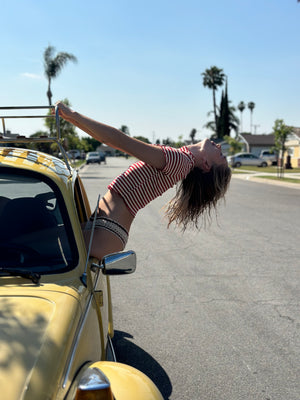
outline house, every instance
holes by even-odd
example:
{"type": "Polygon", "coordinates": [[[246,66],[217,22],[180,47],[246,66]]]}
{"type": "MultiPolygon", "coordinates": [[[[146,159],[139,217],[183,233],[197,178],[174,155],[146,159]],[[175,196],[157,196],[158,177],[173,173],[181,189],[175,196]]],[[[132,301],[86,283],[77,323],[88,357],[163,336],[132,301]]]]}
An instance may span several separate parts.
{"type": "Polygon", "coordinates": [[[101,145],[97,147],[97,151],[99,152],[103,152],[106,156],[115,156],[116,152],[117,151],[113,148],[104,144],[101,144],[101,145]]]}
{"type": "Polygon", "coordinates": [[[293,128],[293,132],[292,133],[288,138],[286,142],[287,151],[289,156],[290,156],[290,161],[292,168],[299,168],[300,166],[300,128],[292,127],[293,128]]]}
{"type": "Polygon", "coordinates": [[[240,141],[242,142],[244,146],[243,151],[248,152],[252,152],[250,153],[257,155],[255,156],[259,156],[262,150],[270,150],[274,147],[275,143],[275,138],[274,134],[258,134],[242,133],[240,134],[239,135],[240,141]]]}
{"type": "Polygon", "coordinates": [[[4,130],[4,134],[0,132],[0,136],[7,138],[14,139],[18,137],[20,135],[17,133],[13,133],[9,130],[4,130]]]}
{"type": "MultiPolygon", "coordinates": [[[[249,133],[243,133],[239,134],[239,138],[244,145],[243,151],[250,152],[258,156],[262,150],[270,150],[275,144],[275,138],[274,134],[269,134],[253,135],[249,133]]],[[[300,128],[292,127],[293,131],[289,136],[285,144],[287,148],[287,153],[285,156],[285,164],[289,161],[292,168],[300,168],[300,128]]]]}

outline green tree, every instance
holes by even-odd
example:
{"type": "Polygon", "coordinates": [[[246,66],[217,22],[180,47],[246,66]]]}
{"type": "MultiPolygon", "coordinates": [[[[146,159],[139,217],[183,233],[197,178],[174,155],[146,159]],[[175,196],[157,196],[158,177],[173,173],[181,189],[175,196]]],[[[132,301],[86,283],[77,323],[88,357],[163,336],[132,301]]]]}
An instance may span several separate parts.
{"type": "Polygon", "coordinates": [[[134,138],[146,143],[150,144],[150,142],[148,138],[141,136],[134,136],[134,138]]]}
{"type": "Polygon", "coordinates": [[[183,135],[181,135],[177,138],[179,139],[174,143],[174,147],[179,148],[183,147],[185,144],[185,142],[183,140],[183,135]]]}
{"type": "Polygon", "coordinates": [[[285,125],[283,120],[281,119],[276,119],[273,128],[273,132],[275,139],[275,145],[274,147],[276,151],[281,159],[281,163],[277,163],[277,174],[279,178],[282,178],[284,173],[284,156],[287,149],[285,145],[286,141],[288,137],[292,132],[293,130],[292,128],[285,125]]]}
{"type": "Polygon", "coordinates": [[[93,138],[88,136],[81,139],[81,149],[85,151],[86,152],[96,151],[97,147],[100,145],[99,141],[93,138]]]}
{"type": "Polygon", "coordinates": [[[197,130],[194,128],[193,128],[190,133],[189,137],[191,138],[192,143],[195,143],[195,138],[197,130]]]}
{"type": "Polygon", "coordinates": [[[229,155],[232,155],[241,151],[243,146],[241,142],[239,142],[236,138],[232,138],[229,136],[225,136],[224,139],[229,145],[229,155]]]}
{"type": "Polygon", "coordinates": [[[230,106],[230,102],[228,98],[227,82],[226,81],[225,92],[223,90],[222,92],[220,107],[217,110],[217,122],[216,129],[214,121],[211,121],[206,124],[206,127],[213,130],[214,134],[210,137],[213,139],[222,139],[226,136],[230,136],[231,130],[234,130],[237,134],[238,130],[239,119],[235,115],[235,111],[236,111],[234,107],[230,106]]]}
{"type": "Polygon", "coordinates": [[[226,82],[225,94],[223,90],[222,93],[220,106],[219,115],[217,118],[217,125],[216,136],[219,140],[220,139],[224,138],[224,136],[230,136],[230,125],[229,108],[228,99],[227,88],[227,84],[226,82]]]}
{"type": "MultiPolygon", "coordinates": [[[[235,114],[236,110],[235,107],[229,105],[229,122],[230,130],[234,130],[236,138],[237,138],[238,134],[239,121],[238,116],[237,118],[235,114]]],[[[229,103],[230,105],[230,100],[229,103]]]]}
{"type": "MultiPolygon", "coordinates": [[[[59,122],[60,124],[60,128],[61,138],[65,138],[69,136],[78,136],[75,129],[75,126],[69,122],[61,118],[60,118],[59,122]]],[[[50,130],[53,125],[54,119],[54,118],[49,116],[45,120],[45,124],[50,130]]],[[[69,107],[71,107],[71,105],[68,99],[67,98],[62,101],[69,107]]],[[[48,114],[51,115],[51,111],[49,111],[48,114]]]]}
{"type": "MultiPolygon", "coordinates": [[[[64,147],[66,150],[75,149],[83,150],[79,136],[74,125],[60,117],[59,121],[60,125],[60,132],[64,147]]],[[[53,136],[53,132],[54,120],[53,115],[51,118],[51,112],[49,109],[49,117],[45,118],[45,123],[46,127],[48,127],[50,131],[50,135],[53,136]]],[[[58,150],[57,146],[54,142],[51,146],[52,151],[55,152],[58,150]]],[[[67,106],[72,107],[68,99],[64,99],[63,101],[67,106]]],[[[99,146],[99,141],[98,144],[99,146]]]]}
{"type": "Polygon", "coordinates": [[[168,136],[167,138],[162,140],[163,145],[168,146],[175,147],[174,141],[172,141],[168,136]]]}
{"type": "Polygon", "coordinates": [[[121,131],[127,135],[130,136],[130,131],[128,127],[129,126],[123,125],[122,125],[120,129],[120,131],[121,131]]]}
{"type": "MultiPolygon", "coordinates": [[[[216,131],[216,127],[215,120],[210,120],[212,121],[208,121],[204,126],[206,128],[213,131],[215,133],[216,131]]],[[[207,115],[209,118],[212,113],[213,115],[213,111],[209,111],[207,114],[207,115]]],[[[215,134],[212,134],[212,138],[214,135],[215,134]]],[[[217,113],[220,111],[218,110],[217,110],[217,113]]],[[[218,114],[217,114],[217,118],[218,118],[218,114]]]]}
{"type": "Polygon", "coordinates": [[[224,74],[222,69],[217,68],[216,66],[212,66],[210,69],[206,69],[202,74],[203,78],[203,86],[208,88],[212,90],[213,94],[213,106],[214,114],[215,130],[217,127],[217,115],[216,96],[216,92],[219,86],[222,86],[224,82],[225,78],[225,74],[224,74]]]}
{"type": "Polygon", "coordinates": [[[72,54],[65,52],[60,52],[55,55],[55,48],[49,45],[44,52],[44,69],[45,75],[48,81],[48,86],[47,95],[50,107],[52,104],[52,99],[51,84],[52,80],[56,78],[59,74],[68,61],[77,62],[77,58],[72,54]]]}
{"type": "MultiPolygon", "coordinates": [[[[51,148],[51,143],[44,142],[38,143],[40,142],[33,142],[27,147],[30,147],[32,149],[46,153],[52,153],[51,148]]],[[[38,131],[33,134],[29,136],[32,138],[38,138],[42,136],[48,136],[46,131],[38,131]]]]}

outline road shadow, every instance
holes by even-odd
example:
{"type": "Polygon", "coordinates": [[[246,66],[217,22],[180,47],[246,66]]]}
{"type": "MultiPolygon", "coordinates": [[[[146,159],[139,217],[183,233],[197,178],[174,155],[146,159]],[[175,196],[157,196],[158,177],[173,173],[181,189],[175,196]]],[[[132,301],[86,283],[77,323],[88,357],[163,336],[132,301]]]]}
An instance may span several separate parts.
{"type": "Polygon", "coordinates": [[[133,339],[133,336],[125,332],[115,330],[114,332],[113,343],[116,356],[118,362],[124,363],[138,369],[148,376],[156,385],[160,391],[164,399],[168,400],[172,392],[172,384],[166,372],[155,359],[141,348],[127,339],[133,339]]]}

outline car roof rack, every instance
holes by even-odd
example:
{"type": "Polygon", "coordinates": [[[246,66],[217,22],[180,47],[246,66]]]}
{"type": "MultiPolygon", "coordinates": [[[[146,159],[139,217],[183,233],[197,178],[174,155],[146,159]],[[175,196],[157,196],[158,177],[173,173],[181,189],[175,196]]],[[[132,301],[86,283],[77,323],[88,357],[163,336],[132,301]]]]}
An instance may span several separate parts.
{"type": "Polygon", "coordinates": [[[55,113],[52,115],[0,115],[0,119],[2,120],[3,132],[2,136],[0,133],[0,143],[33,143],[31,142],[39,143],[54,142],[57,144],[69,171],[71,174],[72,170],[66,152],[62,144],[62,140],[61,136],[59,119],[58,108],[54,106],[6,106],[4,107],[0,107],[1,112],[3,110],[7,111],[12,110],[42,110],[49,109],[47,110],[55,109],[55,113]],[[29,138],[21,135],[7,136],[7,132],[5,126],[5,120],[8,119],[31,118],[49,118],[55,118],[56,126],[56,137],[44,136],[29,138]]]}

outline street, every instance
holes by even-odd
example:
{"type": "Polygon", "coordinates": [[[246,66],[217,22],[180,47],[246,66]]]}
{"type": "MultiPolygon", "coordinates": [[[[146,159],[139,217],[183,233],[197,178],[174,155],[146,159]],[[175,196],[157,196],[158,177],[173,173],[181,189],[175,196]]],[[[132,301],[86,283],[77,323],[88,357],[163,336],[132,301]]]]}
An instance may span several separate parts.
{"type": "MultiPolygon", "coordinates": [[[[225,203],[220,206],[217,220],[213,219],[211,226],[199,231],[186,231],[184,234],[172,227],[168,228],[163,216],[163,206],[174,194],[173,188],[139,212],[132,227],[127,248],[137,252],[137,271],[132,275],[111,278],[114,311],[115,347],[118,360],[138,368],[148,375],[160,389],[166,400],[300,400],[299,363],[299,318],[300,212],[300,190],[292,188],[243,180],[233,177],[225,203]]],[[[107,158],[107,165],[86,165],[80,172],[93,210],[99,192],[103,195],[109,182],[132,162],[123,158],[107,158]]]]}

